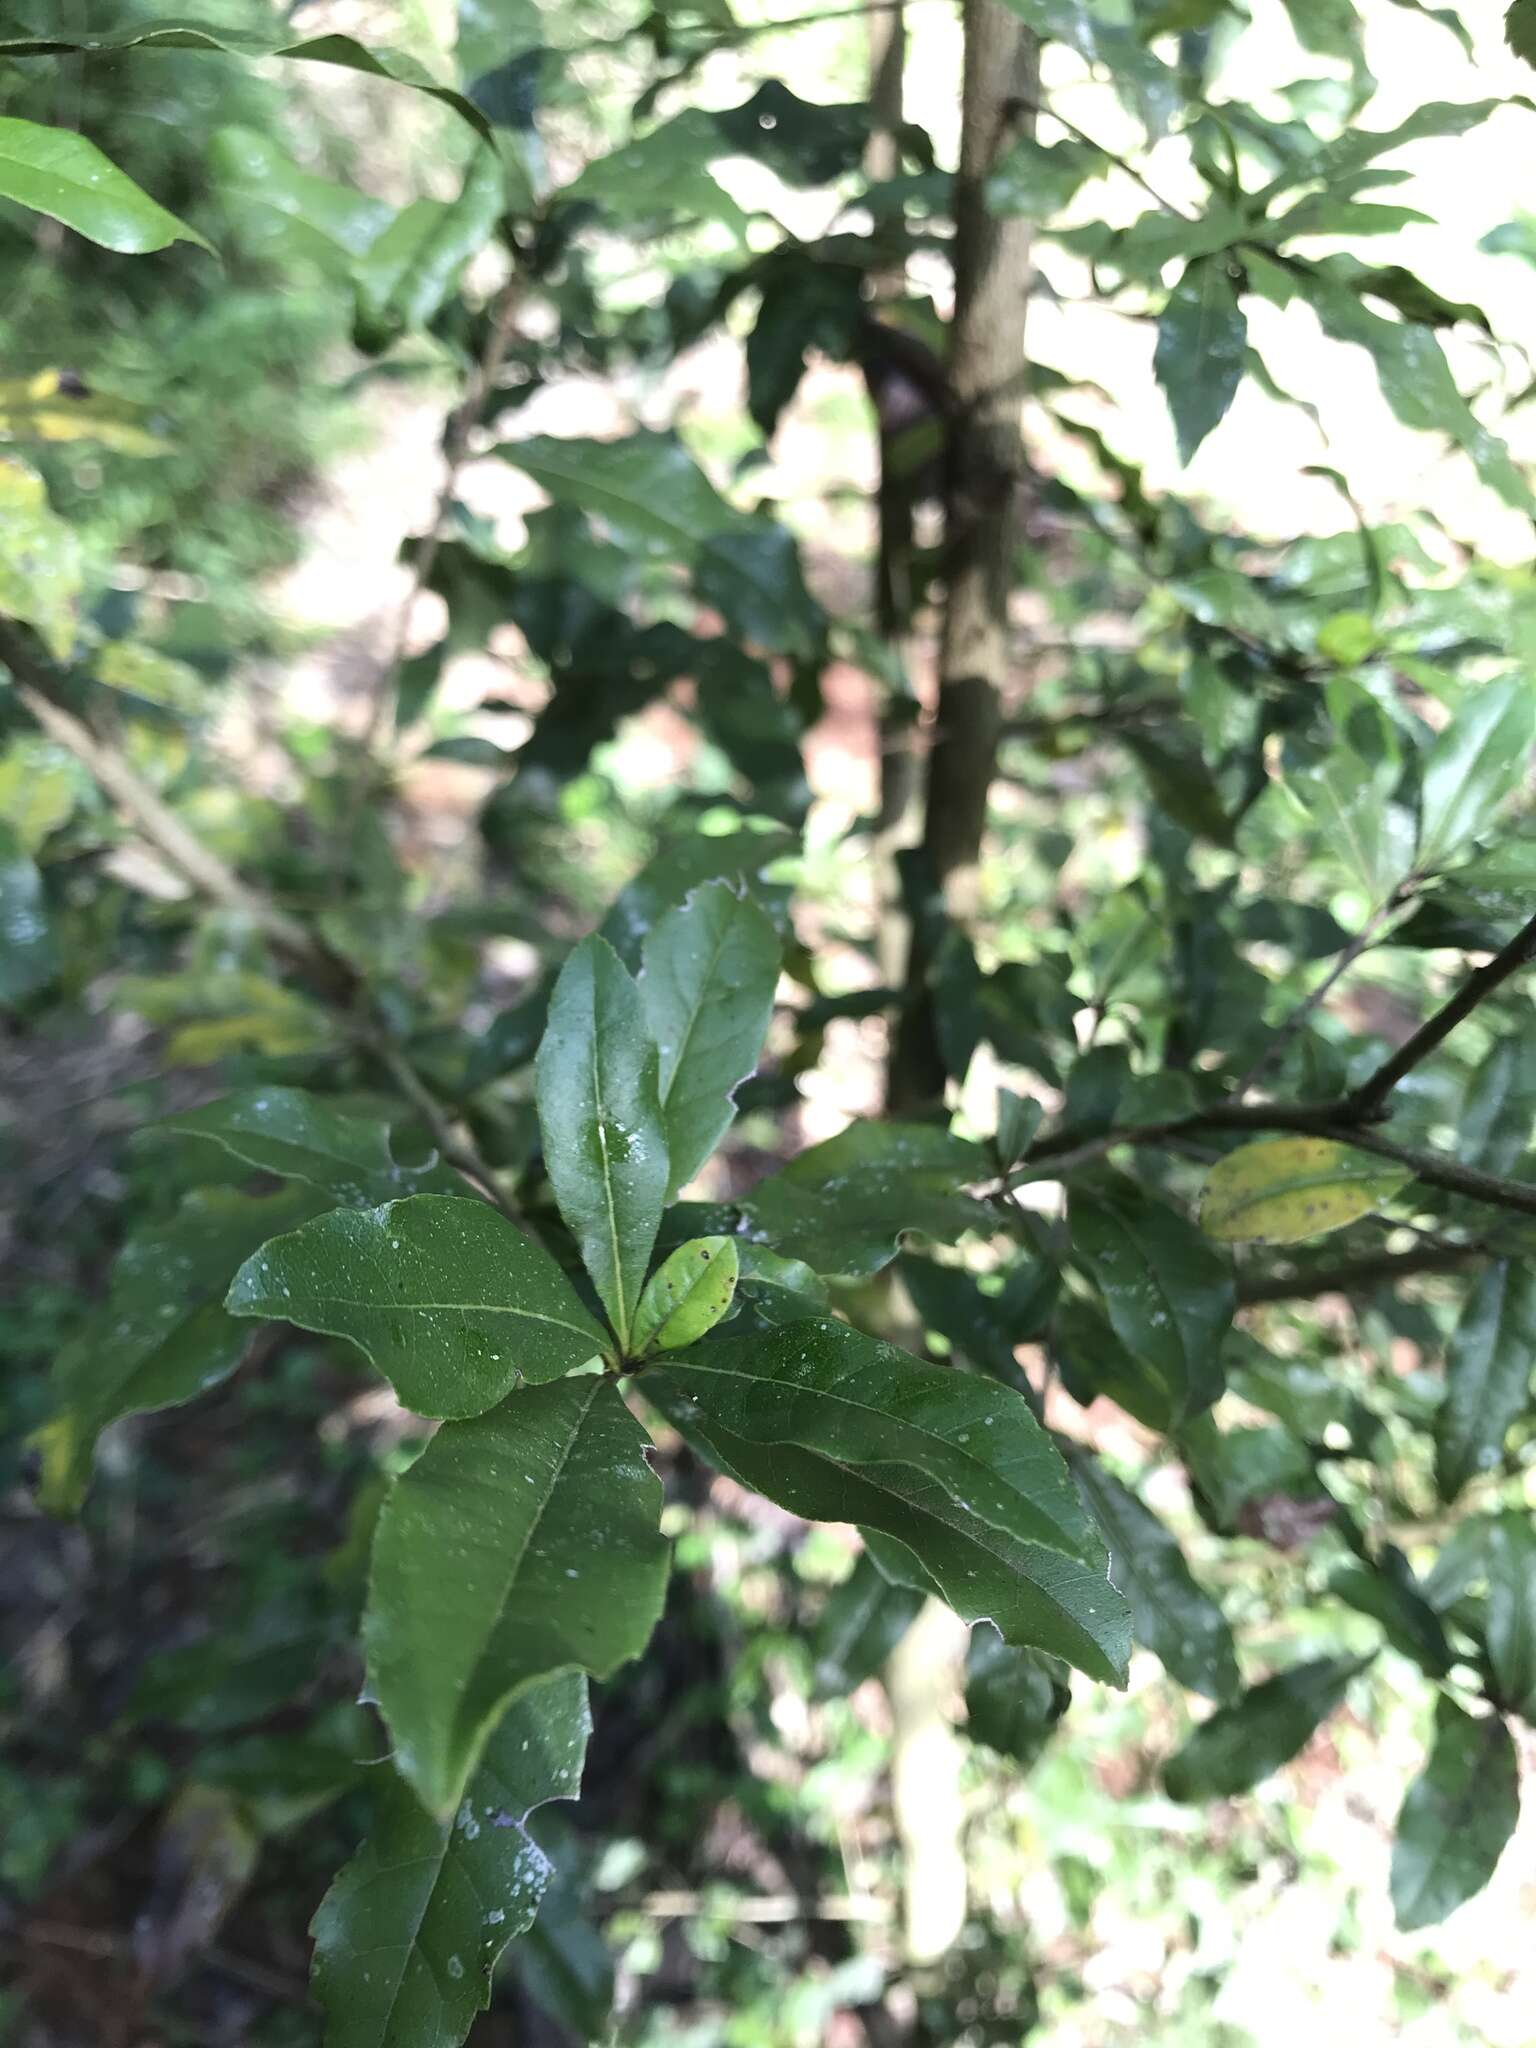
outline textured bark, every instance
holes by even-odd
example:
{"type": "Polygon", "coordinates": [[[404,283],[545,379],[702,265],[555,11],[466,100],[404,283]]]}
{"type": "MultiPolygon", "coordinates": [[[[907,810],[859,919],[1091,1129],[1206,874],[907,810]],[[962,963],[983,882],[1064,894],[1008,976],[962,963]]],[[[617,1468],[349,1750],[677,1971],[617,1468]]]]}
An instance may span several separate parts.
{"type": "MultiPolygon", "coordinates": [[[[1023,322],[1031,274],[1031,231],[1027,219],[991,217],[985,202],[986,179],[1002,151],[1031,126],[1038,89],[1038,44],[1003,0],[964,0],[965,48],[960,166],[956,184],[955,305],[949,371],[960,413],[950,443],[946,589],[935,734],[927,766],[923,843],[927,873],[950,915],[964,919],[975,907],[975,880],[1002,723],[1002,689],[1009,667],[1008,600],[1023,460],[1020,415],[1024,384],[1023,322]]],[[[890,1073],[888,1106],[904,1113],[942,1099],[944,1075],[927,987],[933,919],[915,921],[906,980],[907,996],[890,1073]]]]}

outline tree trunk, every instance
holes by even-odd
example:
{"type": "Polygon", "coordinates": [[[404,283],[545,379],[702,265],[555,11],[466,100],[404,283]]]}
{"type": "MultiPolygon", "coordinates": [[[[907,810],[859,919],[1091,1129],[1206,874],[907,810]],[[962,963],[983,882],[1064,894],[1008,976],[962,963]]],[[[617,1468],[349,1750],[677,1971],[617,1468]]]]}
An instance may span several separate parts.
{"type": "MultiPolygon", "coordinates": [[[[1025,218],[992,218],[985,203],[986,179],[1003,150],[1031,127],[1038,88],[1038,47],[1035,37],[1000,0],[964,0],[965,45],[960,162],[956,185],[955,304],[949,370],[960,413],[950,444],[946,547],[948,562],[936,726],[927,769],[922,849],[927,878],[949,915],[964,919],[975,909],[975,880],[1001,726],[1003,688],[1009,667],[1008,602],[1023,462],[1020,416],[1024,377],[1022,334],[1031,270],[1031,229],[1025,218]]],[[[889,1077],[888,1107],[905,1113],[942,1101],[944,1078],[927,981],[935,919],[916,918],[913,926],[902,1015],[889,1077]]]]}

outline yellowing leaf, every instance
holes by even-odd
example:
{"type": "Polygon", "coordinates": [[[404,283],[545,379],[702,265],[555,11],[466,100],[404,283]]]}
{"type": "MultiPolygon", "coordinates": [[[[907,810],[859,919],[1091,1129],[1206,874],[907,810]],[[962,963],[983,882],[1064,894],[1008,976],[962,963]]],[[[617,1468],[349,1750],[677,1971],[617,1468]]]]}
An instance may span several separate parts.
{"type": "Polygon", "coordinates": [[[1269,1138],[1245,1145],[1215,1165],[1206,1178],[1200,1202],[1200,1223],[1209,1236],[1227,1242],[1291,1243],[1317,1237],[1356,1221],[1399,1190],[1412,1177],[1410,1169],[1347,1145],[1320,1137],[1269,1138]]]}
{"type": "Polygon", "coordinates": [[[15,458],[0,457],[0,612],[34,626],[53,655],[62,660],[70,654],[75,639],[75,604],[82,582],[80,547],[76,533],[50,508],[42,478],[15,458]]]}
{"type": "Polygon", "coordinates": [[[119,398],[93,392],[73,372],[48,369],[26,377],[0,379],[0,438],[49,442],[91,441],[129,456],[157,456],[169,452],[169,445],[142,425],[143,409],[119,398]]]}

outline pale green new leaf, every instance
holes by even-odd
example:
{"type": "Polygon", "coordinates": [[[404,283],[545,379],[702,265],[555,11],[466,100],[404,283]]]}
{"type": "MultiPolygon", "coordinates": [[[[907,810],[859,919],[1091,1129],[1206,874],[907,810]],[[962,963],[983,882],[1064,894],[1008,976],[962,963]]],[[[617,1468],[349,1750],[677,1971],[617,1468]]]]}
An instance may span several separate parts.
{"type": "Polygon", "coordinates": [[[1399,1814],[1391,1864],[1391,1892],[1398,1928],[1409,1931],[1436,1923],[1482,1889],[1491,1878],[1519,1817],[1518,1766],[1508,1729],[1496,1714],[1474,1719],[1447,1696],[1436,1701],[1433,1747],[1424,1771],[1409,1788],[1399,1814]]]}
{"type": "Polygon", "coordinates": [[[739,1268],[738,1241],[725,1235],[690,1240],[669,1256],[648,1282],[640,1297],[631,1338],[633,1353],[638,1358],[652,1351],[672,1351],[691,1345],[713,1328],[727,1313],[734,1298],[739,1268]]]}
{"type": "Polygon", "coordinates": [[[551,997],[548,1022],[536,1063],[536,1095],[545,1164],[557,1201],[625,1352],[630,1344],[634,1315],[658,1230],[669,1183],[669,1159],[659,1088],[659,1060],[635,982],[607,942],[594,935],[570,954],[551,997]]]}
{"type": "Polygon", "coordinates": [[[668,1552],[657,1528],[662,1490],[646,1461],[647,1440],[607,1376],[586,1374],[518,1392],[485,1416],[446,1425],[393,1489],[378,1520],[364,1629],[369,1691],[388,1723],[397,1765],[431,1813],[445,1817],[455,1810],[490,1734],[510,1703],[533,1682],[574,1669],[604,1678],[643,1650],[662,1607],[668,1552]]]}
{"type": "Polygon", "coordinates": [[[327,2014],[326,2048],[458,2048],[489,1999],[493,1968],[508,1942],[531,1927],[550,1877],[551,1863],[524,1827],[531,1810],[549,1801],[577,1797],[591,1724],[584,1676],[571,1670],[530,1686],[511,1706],[490,1739],[458,1812],[450,1820],[431,1817],[397,1776],[383,1772],[376,1820],[361,1848],[334,1880],[314,1918],[314,1995],[327,2014]]]}
{"type": "Polygon", "coordinates": [[[263,1246],[236,1274],[225,1304],[233,1315],[270,1317],[351,1340],[390,1381],[404,1405],[422,1415],[462,1417],[482,1414],[518,1384],[550,1381],[604,1352],[609,1342],[551,1256],[488,1205],[477,1200],[421,1194],[368,1210],[339,1209],[263,1246]]]}
{"type": "Polygon", "coordinates": [[[669,1200],[694,1175],[718,1143],[734,1115],[733,1091],[755,1068],[772,1013],[781,949],[773,925],[756,903],[720,880],[701,886],[652,928],[644,944],[640,989],[646,1017],[660,1053],[659,1090],[665,1121],[670,1167],[669,1200]]]}
{"type": "Polygon", "coordinates": [[[0,117],[0,197],[55,218],[96,244],[120,253],[147,253],[183,239],[213,253],[207,240],[152,198],[85,137],[71,128],[57,127],[14,117],[0,117]]]}

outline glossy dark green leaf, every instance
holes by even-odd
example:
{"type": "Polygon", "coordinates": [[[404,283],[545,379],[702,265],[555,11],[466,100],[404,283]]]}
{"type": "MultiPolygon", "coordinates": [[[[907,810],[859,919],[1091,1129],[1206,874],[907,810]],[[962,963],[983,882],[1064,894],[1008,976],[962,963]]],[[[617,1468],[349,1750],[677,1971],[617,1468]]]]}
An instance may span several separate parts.
{"type": "Polygon", "coordinates": [[[482,1414],[520,1382],[546,1382],[603,1353],[609,1343],[551,1256],[484,1202],[424,1194],[368,1210],[339,1209],[268,1243],[246,1260],[230,1286],[226,1305],[233,1315],[267,1317],[350,1339],[393,1384],[403,1404],[422,1415],[463,1417],[482,1414]]]}
{"type": "Polygon", "coordinates": [[[512,1704],[489,1740],[457,1814],[446,1820],[427,1814],[403,1782],[386,1772],[374,1824],[361,1848],[335,1879],[314,1918],[314,1995],[326,2013],[326,2048],[459,2048],[479,2011],[489,2004],[492,1971],[506,1944],[531,1926],[550,1877],[550,1862],[524,1827],[531,1810],[545,1802],[577,1796],[590,1729],[585,1677],[568,1670],[528,1687],[512,1704]]]}
{"type": "Polygon", "coordinates": [[[1021,1160],[1033,1140],[1043,1116],[1043,1106],[1035,1099],[1022,1096],[1009,1089],[1000,1087],[997,1093],[995,1145],[999,1164],[1006,1171],[1021,1160]]]}
{"type": "Polygon", "coordinates": [[[1017,1385],[1021,1373],[1015,1357],[1015,1346],[1035,1333],[1021,1326],[1015,1299],[1001,1292],[985,1293],[972,1275],[959,1267],[947,1266],[906,1253],[897,1261],[902,1282],[925,1326],[943,1336],[972,1363],[1008,1384],[1017,1385]]]}
{"type": "Polygon", "coordinates": [[[631,1339],[634,1356],[683,1349],[699,1340],[728,1313],[733,1302],[739,1270],[738,1242],[730,1236],[716,1236],[689,1240],[672,1253],[649,1279],[639,1299],[631,1339]]]}
{"type": "Polygon", "coordinates": [[[1089,1564],[1101,1562],[1102,1546],[1058,1451],[1020,1394],[976,1376],[935,1368],[829,1317],[801,1321],[761,1337],[719,1340],[660,1358],[647,1369],[642,1384],[649,1391],[661,1377],[672,1400],[695,1404],[704,1420],[754,1444],[797,1444],[840,1467],[878,1469],[878,1483],[963,1531],[979,1521],[1021,1542],[1042,1545],[1089,1564]]]}
{"type": "Polygon", "coordinates": [[[856,1522],[869,1552],[886,1579],[944,1600],[967,1622],[990,1620],[1008,1643],[1045,1649],[1095,1677],[1123,1686],[1130,1646],[1129,1616],[1100,1564],[1086,1565],[1043,1546],[1018,1543],[975,1517],[959,1514],[930,1488],[928,1498],[945,1518],[916,1503],[923,1475],[897,1466],[858,1466],[803,1450],[791,1442],[758,1442],[734,1435],[704,1413],[698,1400],[670,1385],[670,1376],[648,1372],[643,1383],[662,1414],[705,1459],[737,1481],[807,1519],[856,1522]]]}
{"type": "Polygon", "coordinates": [[[652,927],[643,944],[640,991],[645,1017],[660,1054],[659,1087],[670,1167],[668,1198],[673,1198],[713,1151],[734,1116],[734,1090],[756,1067],[771,1016],[781,948],[775,928],[759,906],[721,880],[702,885],[652,927]]]}
{"type": "Polygon", "coordinates": [[[0,1006],[16,1005],[49,985],[57,973],[59,963],[56,943],[37,866],[9,826],[0,821],[0,1006]]]}
{"type": "Polygon", "coordinates": [[[1167,1393],[1169,1427],[1203,1412],[1223,1391],[1220,1351],[1236,1302],[1230,1270],[1195,1228],[1176,1212],[1129,1187],[1111,1192],[1073,1195],[1070,1212],[1074,1256],[1099,1287],[1112,1329],[1129,1351],[1147,1363],[1167,1393]]]}
{"type": "Polygon", "coordinates": [[[923,1594],[890,1583],[866,1554],[860,1556],[849,1576],[831,1591],[810,1637],[815,1693],[820,1698],[842,1698],[878,1672],[921,1610],[923,1594]]]}
{"type": "Polygon", "coordinates": [[[1430,870],[1489,827],[1502,801],[1525,780],[1536,735],[1536,687],[1523,674],[1486,685],[1466,700],[1432,744],[1422,766],[1419,865],[1430,870]]]}
{"type": "Polygon", "coordinates": [[[1517,1758],[1507,1727],[1495,1714],[1475,1719],[1444,1695],[1436,1703],[1433,1746],[1425,1769],[1409,1788],[1398,1818],[1391,1868],[1391,1892],[1398,1928],[1409,1931],[1437,1923],[1482,1889],[1491,1878],[1519,1817],[1517,1758]]]}
{"type": "Polygon", "coordinates": [[[1493,1680],[1492,1696],[1508,1711],[1519,1714],[1528,1724],[1536,1724],[1536,1532],[1528,1514],[1519,1511],[1492,1518],[1487,1527],[1483,1548],[1488,1584],[1488,1593],[1484,1634],[1493,1680]]]}
{"type": "Polygon", "coordinates": [[[1027,1767],[1035,1760],[1071,1702],[1070,1686],[1062,1665],[1038,1652],[1011,1646],[992,1628],[983,1624],[972,1631],[967,1658],[965,1692],[967,1733],[975,1740],[1027,1767]]]}
{"type": "Polygon", "coordinates": [[[121,253],[146,253],[183,239],[211,252],[211,246],[200,234],[156,202],[83,135],[69,127],[56,127],[14,117],[0,118],[0,197],[57,219],[92,242],[121,253]]]}
{"type": "Polygon", "coordinates": [[[1323,1721],[1339,1706],[1353,1678],[1366,1666],[1368,1659],[1319,1659],[1296,1666],[1256,1686],[1202,1724],[1164,1768],[1163,1780],[1170,1797],[1182,1801],[1231,1797],[1251,1789],[1295,1757],[1323,1721]]]}
{"type": "Polygon", "coordinates": [[[1531,1145],[1536,1128],[1536,1034],[1520,1030],[1498,1041],[1470,1078],[1457,1120],[1458,1155],[1469,1164],[1498,1175],[1509,1175],[1531,1145]]]}
{"type": "Polygon", "coordinates": [[[188,1401],[235,1369],[250,1340],[250,1332],[220,1305],[238,1263],[275,1232],[291,1229],[321,1206],[312,1190],[298,1186],[258,1198],[223,1188],[199,1189],[186,1197],[171,1220],[132,1236],[118,1257],[105,1303],[60,1353],[54,1367],[55,1416],[38,1432],[44,1505],[54,1512],[73,1511],[85,1491],[98,1437],[109,1424],[126,1416],[188,1401]]]}
{"type": "Polygon", "coordinates": [[[1442,1499],[1453,1500],[1476,1475],[1498,1469],[1508,1429],[1529,1403],[1536,1356],[1536,1268],[1524,1261],[1500,1260],[1491,1263],[1472,1285],[1447,1352],[1444,1397],[1436,1419],[1436,1480],[1442,1499]]]}
{"type": "Polygon", "coordinates": [[[1131,1491],[1112,1476],[1097,1458],[1084,1452],[1073,1457],[1072,1467],[1110,1548],[1110,1579],[1129,1601],[1135,1642],[1152,1651],[1179,1683],[1216,1701],[1234,1698],[1240,1685],[1231,1631],[1217,1603],[1195,1580],[1174,1537],[1131,1491]]]}
{"type": "Polygon", "coordinates": [[[1435,1610],[1426,1599],[1402,1553],[1387,1545],[1373,1566],[1356,1561],[1340,1567],[1329,1580],[1329,1590],[1357,1610],[1379,1621],[1393,1647],[1416,1663],[1431,1677],[1445,1677],[1454,1659],[1435,1610]]]}
{"type": "Polygon", "coordinates": [[[588,1374],[521,1391],[484,1416],[444,1426],[392,1490],[379,1519],[364,1628],[369,1688],[390,1729],[397,1766],[431,1813],[446,1817],[456,1809],[492,1730],[511,1702],[539,1679],[569,1670],[605,1677],[643,1650],[661,1609],[667,1571],[667,1548],[657,1529],[662,1490],[645,1459],[647,1440],[607,1376],[588,1374]]]}
{"type": "Polygon", "coordinates": [[[756,320],[746,345],[749,410],[765,438],[771,439],[783,410],[793,397],[804,374],[808,352],[818,351],[840,361],[852,354],[863,309],[858,271],[801,258],[771,265],[764,275],[756,320]]]}
{"type": "MultiPolygon", "coordinates": [[[[745,104],[717,112],[712,117],[728,151],[763,160],[790,184],[816,186],[828,184],[858,168],[870,133],[870,111],[863,102],[814,102],[803,99],[779,79],[767,79],[745,104]]],[[[911,140],[919,131],[907,130],[906,139],[911,140]]]]}
{"type": "Polygon", "coordinates": [[[347,1114],[324,1098],[299,1089],[273,1086],[244,1090],[197,1109],[164,1120],[157,1129],[209,1139],[253,1167],[284,1177],[302,1179],[348,1207],[373,1207],[415,1192],[453,1192],[455,1177],[433,1163],[417,1168],[400,1166],[392,1157],[387,1126],[380,1120],[347,1114]]]}
{"type": "Polygon", "coordinates": [[[585,1910],[591,1889],[580,1866],[580,1844],[572,1829],[557,1824],[558,1816],[547,1810],[535,1815],[530,1832],[555,1865],[535,1922],[509,1952],[508,1961],[522,1988],[540,2009],[554,2018],[571,2042],[602,2041],[609,2025],[614,1997],[614,1968],[606,1944],[585,1910]]]}
{"type": "Polygon", "coordinates": [[[1246,363],[1247,321],[1223,258],[1216,256],[1192,262],[1169,297],[1159,322],[1154,367],[1174,420],[1181,460],[1188,463],[1202,442],[1226,414],[1240,384],[1246,363]]]}
{"type": "Polygon", "coordinates": [[[594,935],[571,952],[551,997],[548,1023],[536,1064],[536,1094],[546,1168],[558,1202],[623,1348],[628,1349],[635,1310],[657,1234],[669,1182],[667,1139],[659,1091],[659,1059],[636,984],[608,943],[594,935]]]}
{"type": "Polygon", "coordinates": [[[992,1235],[1000,1225],[997,1212],[961,1190],[990,1176],[984,1150],[933,1126],[863,1122],[804,1152],[756,1187],[741,1204],[755,1235],[780,1253],[803,1260],[821,1274],[863,1277],[890,1263],[902,1233],[915,1230],[942,1242],[952,1242],[972,1228],[992,1235]]]}
{"type": "Polygon", "coordinates": [[[0,56],[17,57],[167,48],[228,54],[248,58],[274,56],[338,66],[414,88],[449,106],[489,141],[492,133],[481,111],[459,93],[434,81],[413,58],[394,50],[367,47],[349,35],[332,33],[297,40],[285,35],[178,19],[164,22],[141,22],[99,34],[0,36],[0,56]]]}

